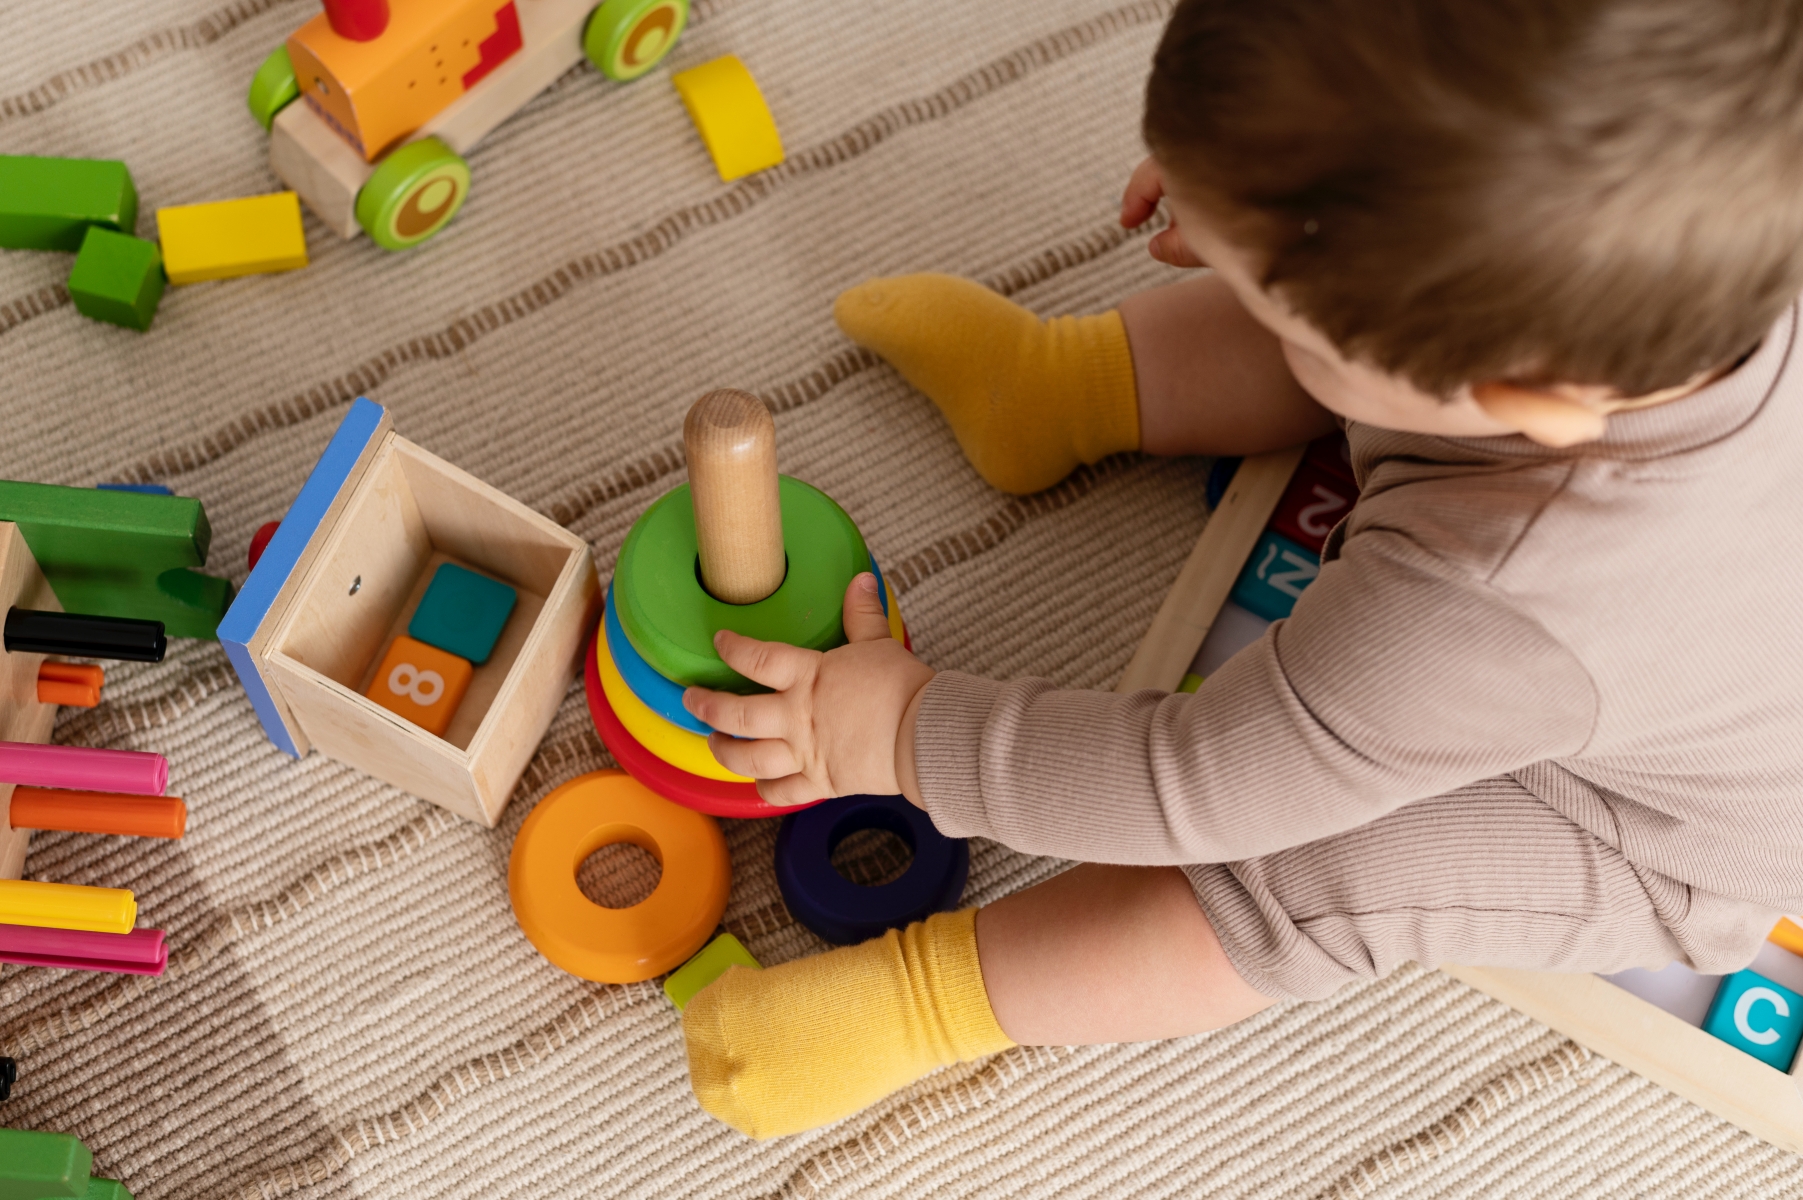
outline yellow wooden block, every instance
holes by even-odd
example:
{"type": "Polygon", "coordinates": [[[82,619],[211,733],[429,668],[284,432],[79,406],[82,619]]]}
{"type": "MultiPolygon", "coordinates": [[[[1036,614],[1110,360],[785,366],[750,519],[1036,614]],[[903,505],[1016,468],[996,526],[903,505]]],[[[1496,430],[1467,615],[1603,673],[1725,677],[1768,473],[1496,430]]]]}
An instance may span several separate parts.
{"type": "Polygon", "coordinates": [[[166,276],[172,284],[185,284],[249,274],[278,272],[307,266],[308,260],[298,198],[293,191],[250,198],[158,209],[157,220],[166,276]]]}
{"type": "Polygon", "coordinates": [[[672,76],[673,82],[723,181],[730,181],[781,163],[785,156],[779,132],[755,80],[739,58],[729,54],[672,76]]]}
{"type": "Polygon", "coordinates": [[[1781,918],[1768,937],[1771,942],[1792,953],[1803,957],[1803,926],[1788,917],[1781,918]]]}

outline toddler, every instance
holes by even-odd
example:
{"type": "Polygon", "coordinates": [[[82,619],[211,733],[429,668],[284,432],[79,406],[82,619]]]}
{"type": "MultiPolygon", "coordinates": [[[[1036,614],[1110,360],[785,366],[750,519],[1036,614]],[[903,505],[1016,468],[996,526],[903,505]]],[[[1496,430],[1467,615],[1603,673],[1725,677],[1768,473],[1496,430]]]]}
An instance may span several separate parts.
{"type": "Polygon", "coordinates": [[[723,657],[773,693],[747,697],[691,689],[684,702],[717,729],[714,753],[778,804],[849,793],[904,793],[945,831],[1086,864],[993,904],[762,972],[733,969],[698,995],[683,1015],[693,1089],[706,1110],[756,1138],[805,1130],[847,1115],[939,1066],[1021,1044],[1159,1039],[1224,1026],[1279,1000],[1316,998],[1410,960],[1580,972],[1684,962],[1705,973],[1746,965],[1779,911],[1803,909],[1803,384],[1796,301],[1803,273],[1803,5],[1774,0],[1181,0],[1158,49],[1146,95],[1147,158],[1129,180],[1121,221],[1137,227],[1164,203],[1173,223],[1150,242],[1156,259],[1210,272],[1131,297],[1104,315],[1043,321],[971,282],[935,275],[873,280],[839,297],[835,319],[939,405],[974,466],[999,489],[1025,493],[1108,453],[1250,455],[1344,429],[1363,494],[1327,542],[1319,577],[1285,618],[1188,694],[1076,692],[930,669],[891,641],[868,574],[845,597],[846,646],[821,654],[721,633],[723,657]]]}

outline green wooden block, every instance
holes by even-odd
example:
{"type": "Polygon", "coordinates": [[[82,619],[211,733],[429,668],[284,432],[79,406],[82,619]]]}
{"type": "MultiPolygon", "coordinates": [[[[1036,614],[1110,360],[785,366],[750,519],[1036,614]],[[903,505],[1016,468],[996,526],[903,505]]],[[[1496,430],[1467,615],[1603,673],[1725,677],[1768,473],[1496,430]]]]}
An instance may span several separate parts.
{"type": "Polygon", "coordinates": [[[666,995],[679,1011],[684,1009],[694,996],[734,965],[761,970],[761,966],[732,933],[722,933],[667,978],[664,985],[666,995]]]}
{"type": "Polygon", "coordinates": [[[157,244],[101,226],[91,226],[87,230],[67,286],[76,310],[93,319],[141,331],[150,328],[166,284],[157,244]]]}
{"type": "Polygon", "coordinates": [[[88,1188],[82,1200],[134,1200],[133,1196],[120,1181],[97,1178],[89,1179],[88,1188]]]}
{"type": "Polygon", "coordinates": [[[77,251],[89,226],[100,225],[128,234],[134,233],[139,199],[129,172],[121,161],[0,155],[0,248],[77,251]]]}
{"type": "Polygon", "coordinates": [[[0,1200],[56,1200],[86,1196],[92,1169],[92,1154],[75,1136],[11,1129],[0,1129],[0,1200]]]}
{"type": "Polygon", "coordinates": [[[64,609],[72,612],[163,621],[168,636],[212,639],[233,594],[229,581],[192,571],[206,562],[211,533],[203,506],[193,498],[0,480],[0,521],[14,521],[64,609]]]}

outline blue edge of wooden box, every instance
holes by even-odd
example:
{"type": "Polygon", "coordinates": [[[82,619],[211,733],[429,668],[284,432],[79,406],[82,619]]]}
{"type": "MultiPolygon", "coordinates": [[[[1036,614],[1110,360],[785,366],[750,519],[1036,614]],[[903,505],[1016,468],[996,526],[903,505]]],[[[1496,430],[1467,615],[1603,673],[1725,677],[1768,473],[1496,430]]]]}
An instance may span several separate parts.
{"type": "Polygon", "coordinates": [[[249,646],[338,494],[345,486],[372,437],[377,434],[385,409],[362,396],[355,400],[218,627],[218,637],[246,691],[270,741],[293,757],[300,755],[249,646]]]}

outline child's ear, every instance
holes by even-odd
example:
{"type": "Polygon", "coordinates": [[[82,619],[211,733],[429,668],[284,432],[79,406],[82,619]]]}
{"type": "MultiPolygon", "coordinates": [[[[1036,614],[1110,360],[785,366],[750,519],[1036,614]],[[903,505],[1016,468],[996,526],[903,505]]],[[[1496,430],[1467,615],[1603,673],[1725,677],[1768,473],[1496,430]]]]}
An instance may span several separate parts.
{"type": "Polygon", "coordinates": [[[1606,429],[1606,414],[1577,396],[1566,395],[1556,390],[1533,389],[1502,382],[1491,382],[1472,386],[1471,394],[1476,403],[1500,423],[1538,443],[1552,448],[1564,448],[1599,439],[1606,429]]]}

